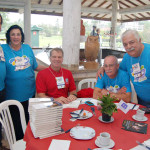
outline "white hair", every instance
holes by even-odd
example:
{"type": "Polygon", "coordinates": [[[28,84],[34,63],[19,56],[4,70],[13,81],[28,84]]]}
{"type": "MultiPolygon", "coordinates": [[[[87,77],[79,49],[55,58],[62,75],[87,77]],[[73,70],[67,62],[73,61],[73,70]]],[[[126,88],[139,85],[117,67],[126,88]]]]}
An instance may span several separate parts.
{"type": "Polygon", "coordinates": [[[105,57],[104,60],[105,62],[105,59],[109,57],[113,57],[115,61],[115,65],[116,64],[120,63],[118,62],[118,58],[116,56],[112,55],[109,55],[105,57]]]}
{"type": "Polygon", "coordinates": [[[121,39],[122,41],[124,37],[129,34],[133,34],[135,38],[139,41],[141,38],[139,34],[136,30],[132,30],[131,29],[127,30],[122,34],[121,39]]]}

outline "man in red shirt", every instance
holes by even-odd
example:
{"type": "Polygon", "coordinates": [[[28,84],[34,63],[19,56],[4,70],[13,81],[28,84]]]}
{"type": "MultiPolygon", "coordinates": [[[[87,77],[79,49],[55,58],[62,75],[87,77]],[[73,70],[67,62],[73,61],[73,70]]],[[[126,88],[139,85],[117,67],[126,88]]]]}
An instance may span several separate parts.
{"type": "Polygon", "coordinates": [[[77,96],[75,83],[71,72],[68,70],[61,67],[63,60],[63,50],[60,48],[55,48],[50,51],[50,59],[51,65],[47,68],[39,72],[38,72],[36,80],[36,88],[38,96],[39,97],[43,98],[44,97],[53,97],[55,101],[57,101],[63,104],[68,103],[72,101],[77,99],[77,96]]]}

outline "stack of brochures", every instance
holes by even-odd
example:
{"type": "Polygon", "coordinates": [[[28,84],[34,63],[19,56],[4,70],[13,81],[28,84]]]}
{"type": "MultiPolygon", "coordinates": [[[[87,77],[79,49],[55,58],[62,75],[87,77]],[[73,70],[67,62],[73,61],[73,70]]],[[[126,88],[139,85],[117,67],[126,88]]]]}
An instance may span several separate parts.
{"type": "Polygon", "coordinates": [[[45,103],[32,105],[32,113],[30,123],[31,129],[35,138],[45,138],[57,135],[62,133],[61,124],[62,126],[62,110],[63,108],[61,104],[54,102],[48,102],[50,103],[45,103]]]}
{"type": "Polygon", "coordinates": [[[50,102],[52,101],[51,98],[30,98],[29,101],[29,105],[28,109],[30,120],[31,122],[31,117],[32,119],[31,115],[32,117],[32,106],[36,104],[40,104],[50,102]]]}

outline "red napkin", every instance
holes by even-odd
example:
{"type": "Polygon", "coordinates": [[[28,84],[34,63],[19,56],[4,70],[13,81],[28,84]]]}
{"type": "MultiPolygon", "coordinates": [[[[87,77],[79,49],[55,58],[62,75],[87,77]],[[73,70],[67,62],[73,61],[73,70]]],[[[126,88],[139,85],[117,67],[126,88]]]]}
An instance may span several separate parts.
{"type": "Polygon", "coordinates": [[[79,98],[92,98],[93,96],[93,90],[95,89],[89,88],[85,88],[87,89],[83,89],[77,92],[78,99],[79,98]]]}

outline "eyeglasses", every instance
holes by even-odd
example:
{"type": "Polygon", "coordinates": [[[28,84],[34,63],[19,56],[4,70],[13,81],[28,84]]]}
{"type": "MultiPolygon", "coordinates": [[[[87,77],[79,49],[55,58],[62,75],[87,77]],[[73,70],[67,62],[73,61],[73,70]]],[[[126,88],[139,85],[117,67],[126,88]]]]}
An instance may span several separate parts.
{"type": "Polygon", "coordinates": [[[106,68],[108,67],[111,68],[115,65],[117,64],[111,64],[107,65],[105,64],[103,65],[105,69],[106,68]]]}

